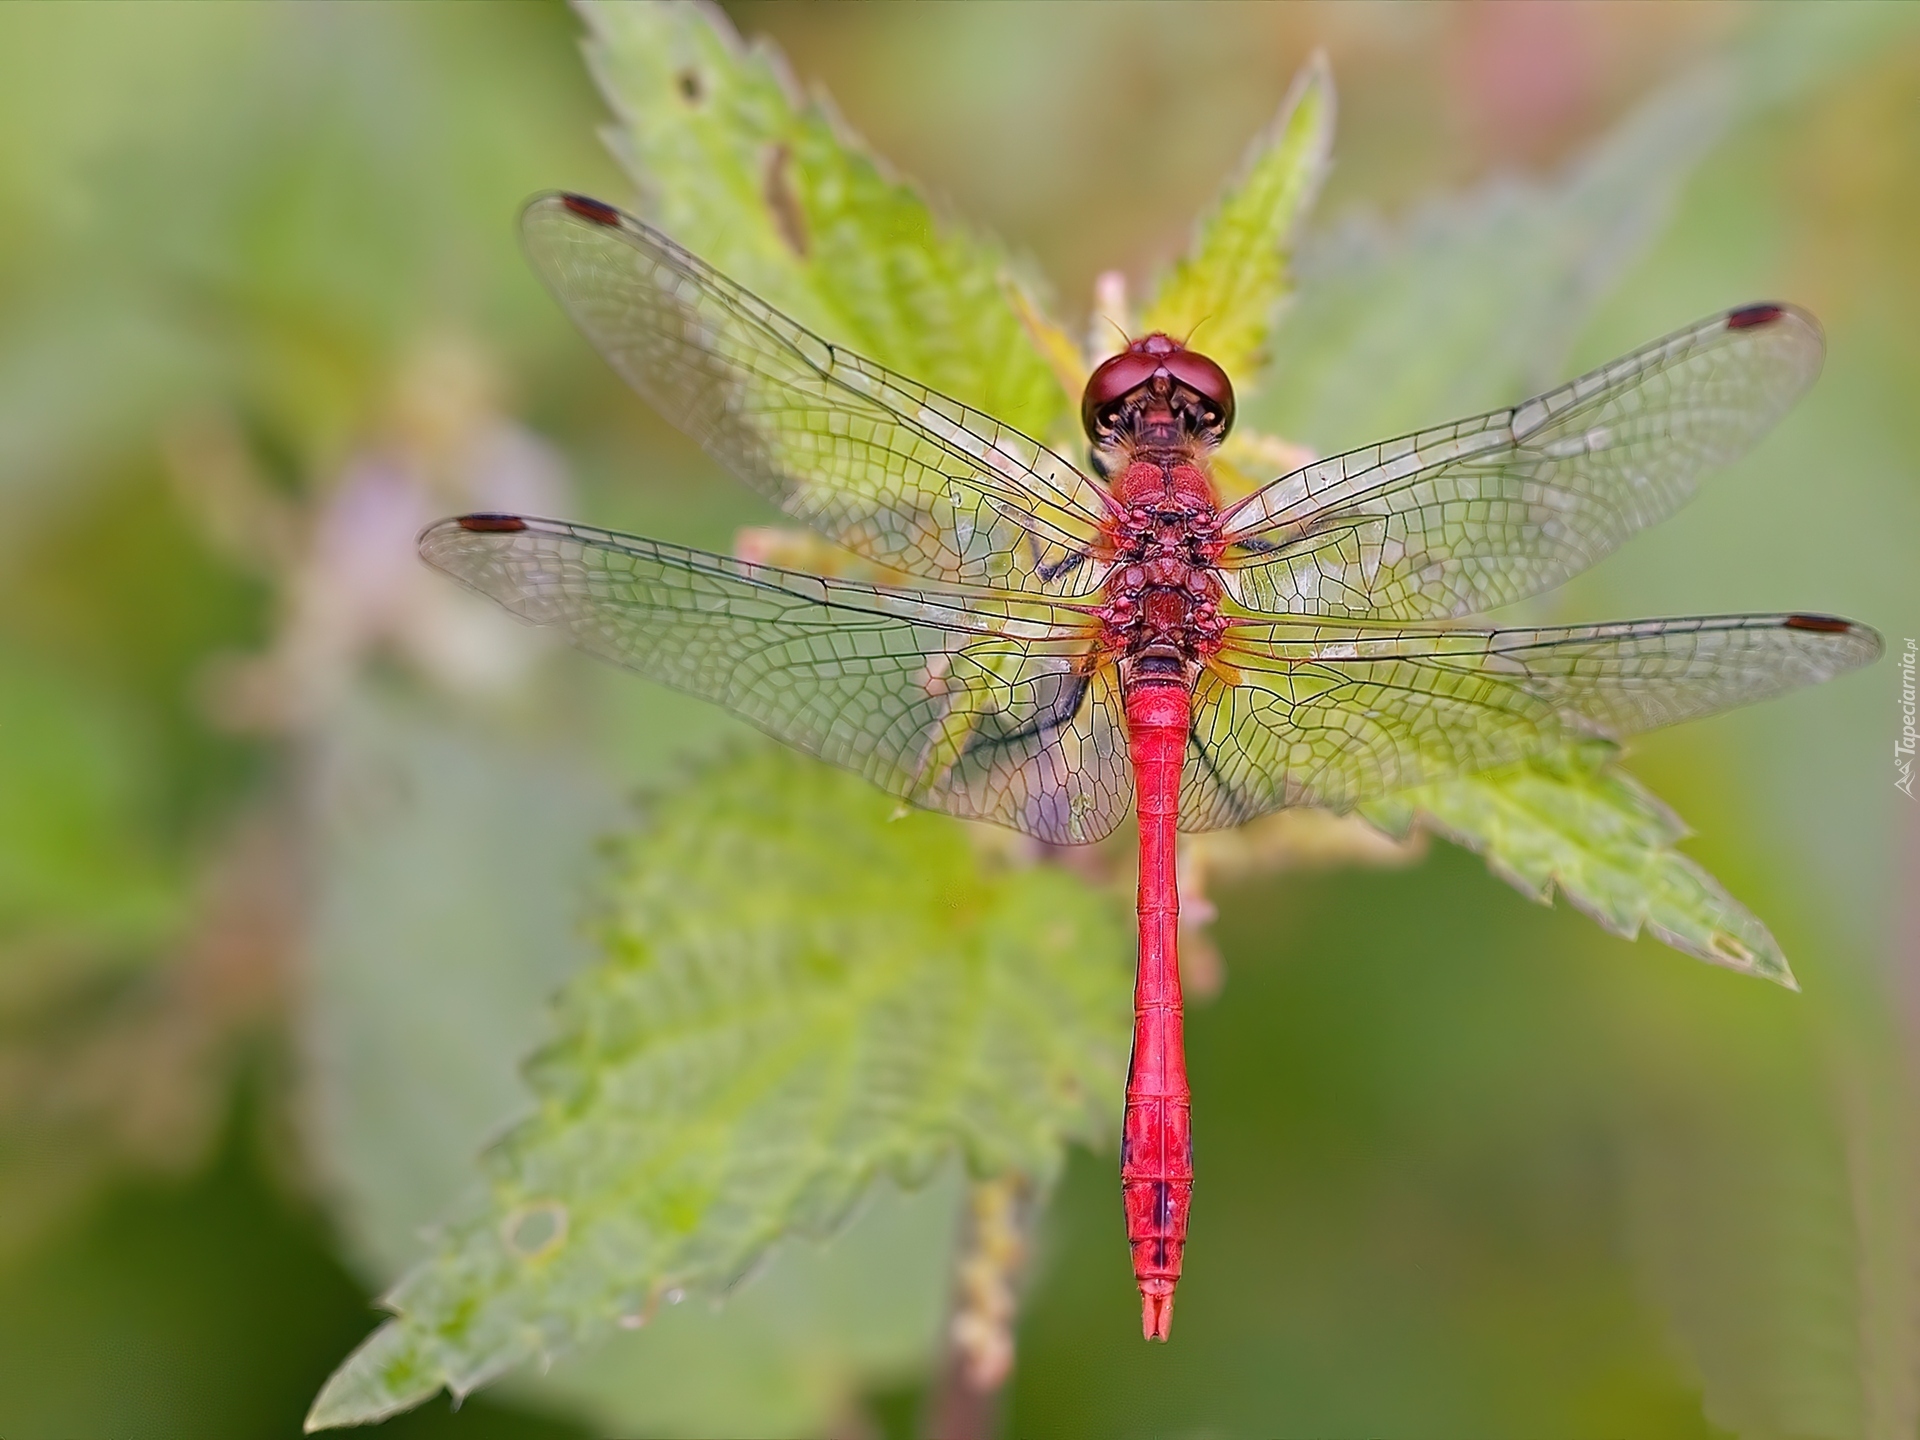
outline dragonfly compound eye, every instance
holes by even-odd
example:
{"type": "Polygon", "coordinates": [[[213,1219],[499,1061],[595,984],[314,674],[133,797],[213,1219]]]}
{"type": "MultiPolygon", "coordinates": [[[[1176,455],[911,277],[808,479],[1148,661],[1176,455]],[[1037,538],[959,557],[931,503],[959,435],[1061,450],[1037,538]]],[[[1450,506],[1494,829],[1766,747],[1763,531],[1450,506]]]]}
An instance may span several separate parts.
{"type": "Polygon", "coordinates": [[[1210,425],[1217,424],[1223,434],[1233,423],[1235,406],[1233,388],[1224,370],[1213,360],[1196,352],[1180,349],[1163,360],[1168,370],[1178,382],[1202,398],[1214,412],[1205,417],[1210,425]]]}
{"type": "Polygon", "coordinates": [[[1135,348],[1110,358],[1097,367],[1089,378],[1083,396],[1082,413],[1083,425],[1090,438],[1099,441],[1101,429],[1110,429],[1118,419],[1122,408],[1119,403],[1134,391],[1147,384],[1162,367],[1162,358],[1145,353],[1135,348]]]}
{"type": "Polygon", "coordinates": [[[1169,381],[1197,395],[1207,409],[1203,419],[1209,428],[1217,427],[1223,435],[1232,424],[1234,412],[1233,388],[1223,369],[1208,357],[1189,350],[1167,336],[1158,332],[1131,343],[1128,350],[1103,362],[1090,376],[1083,396],[1082,420],[1090,439],[1101,443],[1103,433],[1114,429],[1125,410],[1121,402],[1136,391],[1158,382],[1162,393],[1170,389],[1169,381]]]}

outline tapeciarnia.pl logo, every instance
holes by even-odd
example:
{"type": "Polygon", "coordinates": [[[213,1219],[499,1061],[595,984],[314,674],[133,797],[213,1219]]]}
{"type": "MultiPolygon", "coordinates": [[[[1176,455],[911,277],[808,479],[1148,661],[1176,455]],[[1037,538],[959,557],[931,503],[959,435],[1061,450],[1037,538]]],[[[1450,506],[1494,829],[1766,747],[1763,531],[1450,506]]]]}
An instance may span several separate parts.
{"type": "Polygon", "coordinates": [[[1900,707],[1902,715],[1901,731],[1894,748],[1897,776],[1895,786],[1910,798],[1915,798],[1914,762],[1916,750],[1916,640],[1910,637],[1905,640],[1899,663],[1901,679],[1900,707]]]}

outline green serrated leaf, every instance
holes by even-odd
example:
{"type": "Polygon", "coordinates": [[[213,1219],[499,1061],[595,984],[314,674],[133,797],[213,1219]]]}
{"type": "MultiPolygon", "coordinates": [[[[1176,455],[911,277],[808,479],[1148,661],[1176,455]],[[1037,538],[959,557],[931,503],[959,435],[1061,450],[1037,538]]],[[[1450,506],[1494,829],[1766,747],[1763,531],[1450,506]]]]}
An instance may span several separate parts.
{"type": "MultiPolygon", "coordinates": [[[[518,1064],[552,1031],[542,1003],[593,955],[579,924],[581,878],[592,875],[594,839],[631,822],[617,778],[595,772],[580,754],[525,743],[381,694],[363,694],[330,721],[321,760],[313,928],[303,943],[308,999],[299,1017],[309,1085],[302,1104],[331,1183],[342,1240],[363,1278],[388,1285],[422,1256],[421,1231],[474,1183],[476,1152],[528,1107],[518,1064]]],[[[820,1434],[847,1410],[848,1397],[912,1374],[934,1347],[945,1313],[961,1176],[944,1172],[939,1182],[906,1195],[887,1181],[873,1185],[852,1223],[828,1244],[786,1243],[722,1309],[682,1304],[642,1329],[508,1382],[544,1408],[588,1415],[606,1433],[820,1434]]],[[[675,731],[652,711],[639,721],[661,748],[675,731]]]]}
{"type": "Polygon", "coordinates": [[[461,1395],[518,1364],[644,1321],[664,1295],[725,1291],[783,1236],[831,1233],[878,1174],[921,1182],[957,1149],[976,1173],[1053,1174],[1066,1141],[1097,1137],[1115,1109],[1126,1053],[1127,928],[1119,905],[1053,868],[999,869],[977,855],[960,824],[922,813],[891,822],[892,803],[858,780],[773,749],[724,763],[661,805],[651,826],[619,847],[603,959],[566,988],[559,1003],[559,1037],[527,1067],[539,1108],[487,1155],[488,1184],[445,1227],[435,1253],[386,1297],[396,1316],[346,1360],[316,1400],[309,1429],[367,1422],[417,1403],[440,1385],[461,1395]]]}
{"type": "MultiPolygon", "coordinates": [[[[937,216],[917,189],[891,174],[835,116],[824,99],[803,100],[778,54],[763,44],[745,45],[716,8],[701,4],[642,5],[586,3],[580,9],[590,28],[588,63],[618,119],[605,138],[639,188],[640,213],[724,272],[828,337],[1041,438],[1068,416],[1068,400],[1024,328],[1009,289],[1011,262],[1000,246],[937,216]]],[[[1039,293],[1033,277],[1021,276],[1028,294],[1039,293]]]]}
{"type": "Polygon", "coordinates": [[[1143,318],[1143,329],[1184,337],[1197,331],[1196,343],[1232,376],[1253,378],[1266,366],[1268,336],[1276,310],[1289,291],[1288,259],[1293,231],[1315,196],[1328,167],[1334,122],[1334,88],[1325,56],[1317,53],[1296,79],[1275,123],[1254,142],[1242,169],[1198,231],[1192,247],[1160,285],[1143,318]]]}
{"type": "Polygon", "coordinates": [[[1613,764],[1617,747],[1596,739],[1514,766],[1452,782],[1404,791],[1361,808],[1363,816],[1391,834],[1404,835],[1418,822],[1483,855],[1491,871],[1538,902],[1550,904],[1556,891],[1610,932],[1631,940],[1644,929],[1669,946],[1702,959],[1798,989],[1784,956],[1768,929],[1697,864],[1673,847],[1688,833],[1680,820],[1633,777],[1613,764]]]}

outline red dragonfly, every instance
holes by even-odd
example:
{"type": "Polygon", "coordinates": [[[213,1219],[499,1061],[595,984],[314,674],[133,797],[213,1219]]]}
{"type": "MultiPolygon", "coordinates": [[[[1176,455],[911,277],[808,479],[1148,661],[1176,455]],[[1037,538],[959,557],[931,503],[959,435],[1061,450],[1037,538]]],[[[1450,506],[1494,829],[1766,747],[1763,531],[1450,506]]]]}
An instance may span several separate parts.
{"type": "Polygon", "coordinates": [[[1347,810],[1366,798],[1523,759],[1581,734],[1619,738],[1819,682],[1875,659],[1881,638],[1857,622],[1808,613],[1716,616],[1549,628],[1484,628],[1451,623],[1554,587],[1684,501],[1702,471],[1739,455],[1808,387],[1823,358],[1817,323],[1790,305],[1754,304],[1716,315],[1521,404],[1311,463],[1225,505],[1208,470],[1235,417],[1232,382],[1215,362],[1161,333],[1135,340],[1092,372],[1082,402],[1091,473],[1023,433],[814,335],[645,224],[596,199],[556,194],[533,201],[523,218],[528,253],[569,313],[634,389],[747,482],[846,551],[937,590],[808,574],[554,520],[482,513],[436,523],[419,540],[424,559],[530,622],[556,628],[581,649],[722,705],[781,741],[856,772],[907,803],[1015,828],[1052,845],[1096,842],[1137,814],[1139,951],[1120,1161],[1126,1222],[1148,1339],[1166,1340],[1188,1226],[1192,1165],[1177,936],[1176,833],[1234,825],[1288,805],[1347,810]]]}

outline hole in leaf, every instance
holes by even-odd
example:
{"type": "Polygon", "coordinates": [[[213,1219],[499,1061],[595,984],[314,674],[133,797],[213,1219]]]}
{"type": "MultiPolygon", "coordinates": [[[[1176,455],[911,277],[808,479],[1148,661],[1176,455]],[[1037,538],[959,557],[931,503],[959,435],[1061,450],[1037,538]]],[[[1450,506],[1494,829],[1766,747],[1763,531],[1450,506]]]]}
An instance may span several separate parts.
{"type": "Polygon", "coordinates": [[[543,1201],[532,1205],[520,1207],[509,1214],[502,1223],[502,1238],[509,1249],[521,1260],[539,1259],[561,1247],[566,1242],[568,1214],[566,1207],[558,1201],[543,1201]]]}
{"type": "Polygon", "coordinates": [[[677,77],[677,86],[680,94],[687,103],[697,105],[704,96],[704,88],[700,76],[696,70],[690,68],[681,71],[677,77]]]}
{"type": "Polygon", "coordinates": [[[1743,965],[1751,965],[1755,958],[1753,952],[1735,937],[1723,931],[1713,931],[1709,939],[1709,947],[1716,956],[1743,965]]]}

